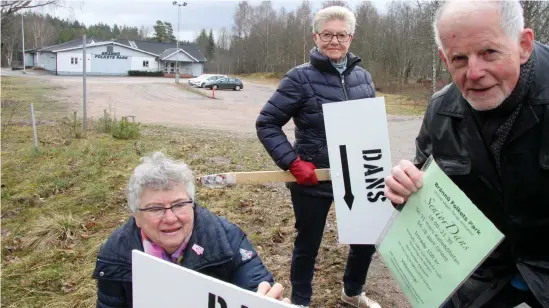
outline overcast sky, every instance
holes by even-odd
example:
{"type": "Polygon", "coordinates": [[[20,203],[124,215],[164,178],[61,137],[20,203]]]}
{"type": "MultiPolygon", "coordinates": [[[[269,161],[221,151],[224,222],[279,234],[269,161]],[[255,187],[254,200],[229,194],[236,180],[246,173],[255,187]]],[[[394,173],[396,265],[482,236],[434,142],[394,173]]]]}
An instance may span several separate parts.
{"type": "MultiPolygon", "coordinates": [[[[153,30],[152,26],[159,20],[171,22],[175,33],[178,26],[177,7],[172,5],[173,0],[62,0],[61,4],[71,8],[44,8],[40,10],[62,18],[76,19],[88,26],[100,22],[112,25],[116,24],[140,27],[147,26],[151,35],[153,30]]],[[[186,7],[181,7],[180,34],[180,40],[193,40],[202,28],[211,29],[217,31],[224,26],[230,29],[238,3],[238,0],[188,0],[186,7]]],[[[289,10],[293,10],[301,4],[301,0],[275,0],[271,3],[277,12],[282,6],[289,10]]],[[[379,9],[383,10],[388,0],[372,0],[379,9]]],[[[319,8],[322,1],[318,0],[311,1],[313,12],[319,8]]],[[[354,9],[362,0],[347,0],[348,5],[354,9]]],[[[255,5],[259,4],[261,0],[248,0],[250,4],[255,5]]],[[[177,1],[183,4],[182,0],[177,1]]]]}

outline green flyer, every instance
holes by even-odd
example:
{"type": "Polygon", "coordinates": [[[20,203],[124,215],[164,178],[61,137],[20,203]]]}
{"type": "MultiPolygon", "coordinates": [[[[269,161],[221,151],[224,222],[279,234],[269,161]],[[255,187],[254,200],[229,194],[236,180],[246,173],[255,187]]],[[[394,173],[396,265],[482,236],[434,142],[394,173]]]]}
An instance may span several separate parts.
{"type": "Polygon", "coordinates": [[[413,307],[440,307],[472,273],[503,239],[504,235],[496,228],[439,167],[431,157],[424,168],[423,185],[419,191],[411,195],[403,209],[388,225],[378,244],[378,251],[395,279],[413,307]]]}

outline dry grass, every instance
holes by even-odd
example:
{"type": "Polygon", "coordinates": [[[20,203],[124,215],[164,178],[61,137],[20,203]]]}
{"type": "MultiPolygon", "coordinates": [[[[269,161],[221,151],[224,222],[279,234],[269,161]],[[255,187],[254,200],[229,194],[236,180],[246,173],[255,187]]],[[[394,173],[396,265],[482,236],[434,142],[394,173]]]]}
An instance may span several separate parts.
{"type": "Polygon", "coordinates": [[[278,84],[283,77],[285,73],[253,73],[249,74],[242,74],[234,75],[234,77],[239,78],[245,80],[252,80],[256,82],[279,85],[278,84]]]}
{"type": "Polygon", "coordinates": [[[69,248],[73,247],[75,238],[83,226],[81,221],[70,214],[64,214],[54,213],[38,220],[34,221],[32,227],[30,227],[25,237],[21,239],[21,248],[27,250],[41,250],[50,247],[56,247],[69,248]]]}
{"type": "MultiPolygon", "coordinates": [[[[381,96],[385,97],[387,113],[393,115],[423,116],[426,108],[427,99],[425,97],[425,93],[419,91],[421,90],[417,90],[414,92],[408,91],[406,95],[384,93],[377,91],[376,96],[380,97],[381,96]]],[[[252,74],[248,74],[234,75],[240,79],[256,83],[278,86],[279,83],[284,74],[276,73],[254,73],[252,74]]]]}
{"type": "Polygon", "coordinates": [[[386,108],[387,114],[396,115],[421,116],[423,116],[427,106],[426,101],[418,101],[406,96],[394,94],[389,94],[378,92],[376,94],[377,97],[385,97],[386,108]]]}
{"type": "Polygon", "coordinates": [[[66,115],[66,105],[56,101],[51,95],[60,87],[53,87],[48,83],[41,79],[35,78],[27,78],[2,76],[1,81],[2,117],[3,123],[11,113],[6,111],[11,111],[11,106],[17,106],[13,120],[18,121],[24,120],[27,121],[30,119],[30,103],[34,104],[36,118],[58,118],[66,115]]]}
{"type": "MultiPolygon", "coordinates": [[[[140,140],[118,140],[107,134],[89,131],[83,139],[69,139],[59,136],[59,124],[39,125],[40,151],[36,154],[32,149],[32,131],[30,125],[15,125],[10,134],[2,137],[2,307],[95,307],[95,282],[91,277],[98,248],[114,229],[124,223],[128,216],[124,189],[131,171],[138,163],[140,157],[158,150],[190,164],[197,175],[227,171],[276,170],[276,166],[256,139],[247,139],[226,133],[194,129],[178,129],[155,126],[142,126],[140,140]]],[[[287,189],[281,185],[243,185],[220,190],[198,187],[197,200],[216,214],[224,216],[244,229],[275,277],[290,291],[289,270],[294,237],[294,220],[287,189]]],[[[327,222],[325,237],[318,256],[317,269],[314,281],[313,307],[338,307],[347,248],[338,244],[333,207],[327,222]]],[[[382,303],[384,307],[406,307],[405,300],[377,255],[369,273],[367,293],[382,303]]]]}

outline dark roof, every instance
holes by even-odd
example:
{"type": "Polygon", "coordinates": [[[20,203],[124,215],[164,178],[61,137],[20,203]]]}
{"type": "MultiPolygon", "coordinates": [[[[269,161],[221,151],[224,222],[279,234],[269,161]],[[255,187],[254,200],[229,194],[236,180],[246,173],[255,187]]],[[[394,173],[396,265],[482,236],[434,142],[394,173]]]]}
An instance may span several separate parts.
{"type": "MultiPolygon", "coordinates": [[[[60,44],[46,47],[44,48],[39,49],[38,51],[49,51],[49,52],[60,49],[72,48],[75,47],[82,46],[82,39],[80,38],[81,39],[77,39],[60,44]]],[[[87,37],[87,44],[90,44],[93,39],[93,37],[89,37],[88,39],[87,37]]]]}
{"type": "Polygon", "coordinates": [[[163,53],[159,55],[160,60],[161,59],[171,54],[175,53],[178,49],[176,48],[170,48],[166,49],[163,53]]]}
{"type": "MultiPolygon", "coordinates": [[[[172,53],[176,51],[177,43],[164,43],[151,41],[133,40],[138,49],[146,51],[157,55],[161,55],[167,52],[168,49],[173,49],[172,53]]],[[[179,47],[196,59],[201,62],[205,62],[207,60],[197,47],[195,44],[187,43],[180,43],[179,47]]],[[[116,42],[131,47],[131,43],[127,40],[116,40],[116,42]]]]}
{"type": "MultiPolygon", "coordinates": [[[[114,40],[114,42],[154,54],[162,57],[174,53],[177,49],[177,43],[164,43],[151,41],[133,40],[135,41],[123,40],[114,40]]],[[[178,47],[200,62],[206,62],[207,60],[194,43],[180,43],[178,47]]],[[[37,51],[52,52],[59,49],[78,48],[82,48],[82,39],[78,39],[40,49],[37,51]]],[[[87,44],[91,44],[93,37],[89,37],[87,40],[87,44]]],[[[111,42],[110,40],[108,41],[95,41],[95,43],[102,43],[111,42]]]]}

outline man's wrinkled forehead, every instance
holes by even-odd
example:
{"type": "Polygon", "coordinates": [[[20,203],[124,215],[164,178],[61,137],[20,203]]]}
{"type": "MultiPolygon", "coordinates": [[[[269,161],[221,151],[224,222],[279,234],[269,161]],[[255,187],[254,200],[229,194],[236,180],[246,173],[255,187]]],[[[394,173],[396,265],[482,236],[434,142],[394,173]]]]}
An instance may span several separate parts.
{"type": "MultiPolygon", "coordinates": [[[[469,40],[470,33],[482,33],[486,40],[491,40],[499,35],[500,30],[502,30],[501,25],[500,11],[498,10],[498,6],[489,1],[477,2],[476,0],[474,5],[466,5],[471,1],[452,1],[452,3],[447,5],[440,14],[437,26],[438,34],[444,49],[446,49],[446,43],[453,41],[453,46],[459,45],[465,48],[467,44],[473,43],[477,45],[481,42],[474,42],[469,40]]],[[[486,43],[483,38],[482,46],[486,43]]]]}
{"type": "Polygon", "coordinates": [[[444,4],[439,13],[439,27],[445,25],[453,25],[462,26],[469,22],[486,16],[486,14],[492,14],[499,17],[500,13],[499,6],[496,1],[462,1],[452,0],[454,1],[449,1],[444,4]]]}
{"type": "Polygon", "coordinates": [[[445,15],[452,15],[456,13],[472,13],[480,11],[486,9],[494,11],[499,13],[500,9],[500,6],[497,1],[475,0],[450,0],[448,1],[444,1],[444,3],[441,7],[439,13],[439,17],[441,18],[445,15]]]}

